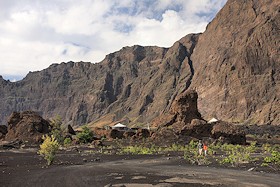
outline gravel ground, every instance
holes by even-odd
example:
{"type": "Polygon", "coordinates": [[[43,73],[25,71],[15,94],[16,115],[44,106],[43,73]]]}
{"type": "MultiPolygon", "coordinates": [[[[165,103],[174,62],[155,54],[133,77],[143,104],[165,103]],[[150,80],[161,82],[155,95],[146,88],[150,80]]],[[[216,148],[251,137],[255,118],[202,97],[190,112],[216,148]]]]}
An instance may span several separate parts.
{"type": "Polygon", "coordinates": [[[86,154],[76,151],[63,151],[58,154],[54,163],[52,166],[46,167],[46,162],[40,156],[36,154],[36,149],[26,149],[24,150],[10,150],[0,151],[0,186],[70,186],[83,186],[130,187],[153,186],[165,187],[178,186],[253,186],[261,187],[262,186],[279,186],[280,182],[280,175],[276,173],[271,173],[251,171],[247,171],[247,169],[233,169],[210,166],[195,166],[187,164],[185,160],[175,155],[166,156],[164,155],[108,155],[86,154]]]}

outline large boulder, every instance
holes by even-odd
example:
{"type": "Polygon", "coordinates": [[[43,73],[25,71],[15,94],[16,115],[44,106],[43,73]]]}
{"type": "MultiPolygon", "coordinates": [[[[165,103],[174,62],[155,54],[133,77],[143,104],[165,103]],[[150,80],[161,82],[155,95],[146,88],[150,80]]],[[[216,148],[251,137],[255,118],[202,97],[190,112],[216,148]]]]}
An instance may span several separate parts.
{"type": "Polygon", "coordinates": [[[13,112],[10,116],[8,120],[8,131],[5,137],[5,140],[10,141],[19,140],[24,142],[28,141],[30,143],[37,143],[41,142],[42,138],[42,135],[49,133],[51,129],[50,126],[49,122],[41,117],[40,115],[35,112],[31,111],[26,111],[22,112],[13,112]]]}
{"type": "Polygon", "coordinates": [[[164,127],[159,130],[155,132],[151,135],[151,139],[154,140],[152,141],[160,145],[166,145],[171,144],[178,141],[179,137],[179,136],[173,129],[166,127],[164,127]]]}
{"type": "Polygon", "coordinates": [[[213,127],[212,125],[207,123],[203,120],[193,119],[190,124],[185,125],[182,129],[180,133],[180,134],[193,137],[200,139],[203,137],[210,137],[212,128],[213,127]]]}
{"type": "Polygon", "coordinates": [[[218,121],[220,122],[215,122],[211,131],[211,137],[215,139],[219,139],[222,140],[222,143],[239,144],[246,144],[246,139],[245,132],[239,127],[233,124],[227,123],[228,122],[218,121]]]}
{"type": "Polygon", "coordinates": [[[111,129],[113,130],[110,130],[109,134],[109,138],[116,139],[120,139],[124,138],[124,131],[120,131],[116,129],[111,129]]]}

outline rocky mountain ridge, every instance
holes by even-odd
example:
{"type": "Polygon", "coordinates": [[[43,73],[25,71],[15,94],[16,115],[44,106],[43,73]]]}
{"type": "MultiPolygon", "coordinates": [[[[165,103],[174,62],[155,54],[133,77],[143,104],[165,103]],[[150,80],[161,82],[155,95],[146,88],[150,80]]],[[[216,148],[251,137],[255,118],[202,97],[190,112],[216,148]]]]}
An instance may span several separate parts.
{"type": "Polygon", "coordinates": [[[140,46],[124,47],[119,51],[107,55],[102,62],[94,64],[87,62],[71,62],[52,65],[48,68],[41,71],[29,73],[23,80],[14,83],[7,81],[0,77],[0,123],[5,124],[8,116],[14,111],[34,110],[42,114],[44,118],[48,118],[60,115],[66,123],[77,126],[92,122],[93,125],[104,125],[114,122],[121,121],[135,125],[141,125],[149,123],[159,115],[168,112],[177,95],[189,89],[195,89],[198,93],[198,108],[205,120],[214,116],[225,121],[231,121],[243,123],[266,124],[280,125],[280,90],[279,25],[279,11],[280,3],[276,1],[257,1],[253,0],[245,1],[229,0],[225,6],[208,26],[204,34],[190,34],[177,41],[169,48],[164,48],[153,46],[144,47],[140,46]]]}

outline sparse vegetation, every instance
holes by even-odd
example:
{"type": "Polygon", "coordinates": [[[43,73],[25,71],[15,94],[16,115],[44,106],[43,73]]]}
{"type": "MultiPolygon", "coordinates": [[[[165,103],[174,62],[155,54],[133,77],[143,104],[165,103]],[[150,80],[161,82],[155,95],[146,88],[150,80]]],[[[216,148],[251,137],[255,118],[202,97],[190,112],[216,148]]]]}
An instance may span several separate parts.
{"type": "Polygon", "coordinates": [[[92,131],[86,126],[83,126],[82,128],[82,132],[78,133],[77,136],[77,137],[81,143],[89,143],[93,141],[94,135],[92,131]]]}
{"type": "Polygon", "coordinates": [[[272,151],[271,154],[271,156],[268,156],[264,158],[264,163],[269,164],[273,164],[280,165],[280,152],[278,151],[272,151]]]}
{"type": "Polygon", "coordinates": [[[43,158],[47,161],[47,165],[51,165],[55,157],[55,155],[59,148],[59,144],[58,142],[52,134],[51,136],[45,135],[47,136],[43,136],[43,142],[40,146],[40,148],[38,152],[41,155],[45,157],[43,158]]]}
{"type": "Polygon", "coordinates": [[[120,152],[120,154],[144,154],[142,155],[149,154],[157,154],[158,152],[158,148],[156,147],[152,147],[148,148],[150,147],[138,146],[127,146],[123,148],[122,148],[120,152]]]}
{"type": "Polygon", "coordinates": [[[244,146],[238,145],[226,144],[222,145],[221,150],[225,152],[226,153],[225,157],[221,160],[219,161],[221,165],[222,164],[230,164],[233,166],[238,166],[241,164],[248,163],[256,160],[251,157],[251,154],[255,152],[256,150],[256,142],[252,142],[250,146],[244,146]]]}
{"type": "MultiPolygon", "coordinates": [[[[211,163],[208,156],[199,155],[197,147],[198,142],[191,140],[187,146],[184,152],[184,159],[188,161],[188,162],[192,164],[203,165],[209,165],[211,163]]],[[[209,147],[208,150],[209,152],[209,147]]]]}
{"type": "Polygon", "coordinates": [[[52,129],[50,134],[57,140],[60,145],[63,145],[64,141],[63,135],[62,124],[62,118],[58,115],[53,119],[52,118],[51,123],[52,129]]]}
{"type": "Polygon", "coordinates": [[[69,137],[67,138],[65,138],[63,144],[66,148],[67,147],[71,145],[72,141],[69,137]]]}
{"type": "Polygon", "coordinates": [[[257,147],[256,142],[252,142],[249,146],[226,144],[216,143],[218,144],[210,144],[208,148],[208,152],[207,156],[201,155],[198,154],[197,145],[197,141],[190,141],[188,145],[173,144],[169,146],[165,147],[160,147],[153,144],[144,144],[131,146],[122,146],[120,142],[118,145],[119,149],[119,154],[163,154],[171,152],[182,152],[183,158],[187,161],[192,164],[203,165],[208,165],[214,162],[223,165],[227,165],[237,167],[243,164],[255,163],[257,161],[263,159],[265,163],[261,166],[266,166],[270,164],[280,164],[280,154],[277,150],[278,150],[278,146],[272,146],[268,144],[263,145],[263,147],[257,147]],[[251,156],[256,153],[265,153],[271,155],[264,157],[259,157],[251,156]]]}

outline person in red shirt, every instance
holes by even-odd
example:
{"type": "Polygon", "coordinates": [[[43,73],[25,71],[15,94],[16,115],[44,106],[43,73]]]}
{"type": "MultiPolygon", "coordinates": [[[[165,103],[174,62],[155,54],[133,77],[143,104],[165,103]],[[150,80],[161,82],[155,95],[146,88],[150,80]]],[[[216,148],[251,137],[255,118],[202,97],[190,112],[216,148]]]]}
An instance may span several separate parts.
{"type": "Polygon", "coordinates": [[[203,148],[205,156],[207,156],[208,147],[206,143],[204,143],[203,146],[203,148]]]}

